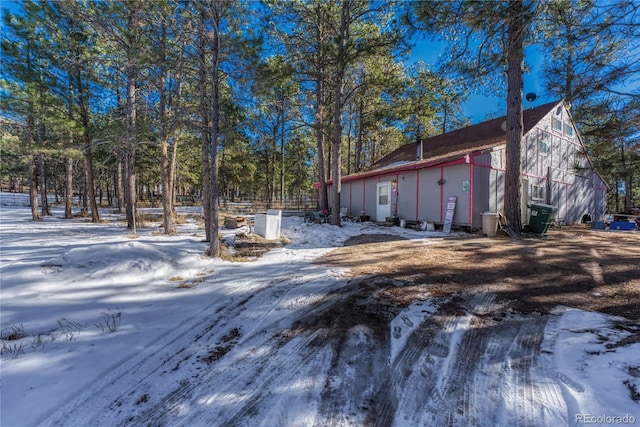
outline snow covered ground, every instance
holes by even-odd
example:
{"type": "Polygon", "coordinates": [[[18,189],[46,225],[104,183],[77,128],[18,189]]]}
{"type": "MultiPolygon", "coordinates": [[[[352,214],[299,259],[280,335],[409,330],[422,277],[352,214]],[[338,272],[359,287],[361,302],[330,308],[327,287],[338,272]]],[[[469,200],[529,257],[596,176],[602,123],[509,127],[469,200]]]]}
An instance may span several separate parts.
{"type": "Polygon", "coordinates": [[[130,237],[118,214],[102,212],[103,223],[92,224],[84,219],[63,220],[59,208],[41,222],[32,222],[24,195],[0,193],[1,285],[1,423],[3,427],[42,425],[81,426],[143,425],[192,426],[422,425],[529,426],[582,425],[640,425],[640,402],[631,398],[640,391],[640,344],[623,342],[634,326],[624,319],[559,307],[553,315],[522,315],[513,313],[498,322],[489,315],[496,306],[492,295],[459,296],[465,313],[446,311],[449,300],[422,295],[412,305],[397,310],[389,321],[382,318],[383,331],[357,321],[349,312],[369,309],[383,297],[372,283],[349,279],[343,272],[311,261],[354,236],[366,233],[395,233],[428,243],[439,234],[364,224],[348,224],[343,227],[304,224],[301,218],[283,218],[283,232],[292,242],[250,263],[233,263],[204,257],[203,232],[192,219],[181,225],[177,236],[162,236],[155,228],[140,230],[138,239],[130,237]],[[343,332],[330,328],[339,320],[345,320],[343,332]]]}

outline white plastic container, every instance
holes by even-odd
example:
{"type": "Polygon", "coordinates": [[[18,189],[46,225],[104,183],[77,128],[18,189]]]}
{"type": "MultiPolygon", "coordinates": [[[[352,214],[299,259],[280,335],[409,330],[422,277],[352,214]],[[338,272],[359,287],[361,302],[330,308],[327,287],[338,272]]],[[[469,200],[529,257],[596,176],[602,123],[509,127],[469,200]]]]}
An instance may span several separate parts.
{"type": "Polygon", "coordinates": [[[482,215],[482,229],[484,234],[488,237],[495,237],[497,233],[498,219],[498,213],[490,212],[484,212],[480,215],[482,215]]]}
{"type": "Polygon", "coordinates": [[[268,210],[266,214],[255,214],[255,233],[263,237],[268,240],[273,240],[280,237],[281,221],[281,210],[268,210]]]}

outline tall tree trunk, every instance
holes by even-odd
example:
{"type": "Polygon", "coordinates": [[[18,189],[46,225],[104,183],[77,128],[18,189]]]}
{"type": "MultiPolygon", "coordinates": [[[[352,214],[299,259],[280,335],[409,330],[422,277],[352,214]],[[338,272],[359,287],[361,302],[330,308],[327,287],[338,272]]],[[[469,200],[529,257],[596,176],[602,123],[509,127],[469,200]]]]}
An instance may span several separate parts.
{"type": "Polygon", "coordinates": [[[218,236],[218,221],[219,217],[218,200],[219,196],[218,179],[218,157],[219,135],[220,106],[219,101],[220,50],[221,46],[220,31],[221,18],[220,14],[221,5],[219,0],[214,0],[212,8],[213,17],[212,22],[212,33],[211,54],[212,58],[211,71],[211,80],[212,84],[211,99],[212,105],[211,128],[211,140],[210,157],[211,161],[210,180],[210,191],[211,195],[210,204],[211,215],[209,249],[209,256],[214,257],[218,257],[220,253],[220,244],[218,236]]]}
{"type": "MultiPolygon", "coordinates": [[[[173,122],[173,142],[169,160],[169,183],[168,193],[165,197],[169,198],[169,207],[175,219],[175,185],[176,177],[177,155],[177,149],[179,141],[179,131],[177,123],[173,122]]],[[[174,117],[180,117],[181,112],[182,90],[182,73],[177,73],[175,77],[177,81],[177,86],[174,104],[175,113],[174,117]]]]}
{"type": "Polygon", "coordinates": [[[91,212],[92,222],[99,222],[99,214],[96,199],[94,183],[94,175],[92,157],[91,141],[88,134],[88,130],[85,130],[84,137],[85,142],[84,157],[86,176],[86,191],[88,202],[91,212]]]}
{"type": "Polygon", "coordinates": [[[162,181],[162,194],[163,218],[164,234],[170,234],[174,233],[174,229],[173,212],[171,200],[171,170],[168,151],[168,145],[166,141],[164,141],[161,146],[161,159],[162,181]]]}
{"type": "Polygon", "coordinates": [[[38,211],[38,182],[37,175],[36,160],[35,155],[29,155],[29,186],[30,204],[32,215],[32,221],[38,221],[42,219],[38,211]]]}
{"type": "MultiPolygon", "coordinates": [[[[86,194],[91,212],[92,222],[99,222],[99,214],[95,195],[94,174],[93,168],[92,153],[89,118],[90,114],[89,103],[89,88],[84,86],[82,79],[82,74],[79,68],[75,69],[76,86],[78,91],[78,102],[83,132],[85,178],[86,188],[86,194]]],[[[80,63],[80,54],[78,49],[76,53],[77,62],[80,63]]]]}
{"type": "Polygon", "coordinates": [[[122,156],[119,149],[118,151],[116,167],[115,184],[117,196],[117,205],[118,213],[122,214],[125,203],[125,193],[123,181],[123,163],[122,156]]]}
{"type": "MultiPolygon", "coordinates": [[[[38,221],[42,219],[38,211],[37,173],[35,155],[35,127],[36,125],[34,111],[34,102],[29,100],[26,120],[27,124],[26,128],[27,138],[27,144],[30,152],[29,159],[29,191],[31,212],[33,221],[38,221]]],[[[26,57],[26,66],[28,75],[32,73],[31,44],[28,40],[27,44],[26,57]]]]}
{"type": "Polygon", "coordinates": [[[126,84],[126,99],[127,129],[125,160],[125,180],[126,210],[127,226],[134,234],[137,232],[136,223],[137,189],[136,162],[137,116],[136,118],[137,101],[137,90],[136,86],[138,74],[136,51],[139,43],[136,32],[139,22],[138,12],[133,4],[128,6],[127,15],[127,26],[130,33],[127,37],[127,45],[125,72],[126,84]]]}
{"type": "MultiPolygon", "coordinates": [[[[66,183],[65,214],[65,219],[69,219],[73,218],[72,208],[73,206],[73,158],[69,154],[65,162],[66,169],[66,183]]],[[[68,91],[67,95],[68,99],[68,111],[67,113],[69,121],[73,121],[73,74],[69,72],[68,79],[68,91]]],[[[67,145],[72,148],[74,141],[73,130],[69,129],[67,130],[68,140],[67,145]]]]}
{"type": "Polygon", "coordinates": [[[325,154],[325,127],[326,115],[325,90],[325,52],[323,46],[325,42],[324,18],[322,7],[322,2],[318,2],[316,7],[317,15],[316,35],[315,39],[319,46],[316,53],[315,64],[315,120],[314,127],[316,139],[319,189],[318,202],[318,206],[320,210],[329,210],[328,201],[327,172],[325,154]]]}
{"type": "Polygon", "coordinates": [[[507,48],[507,107],[506,130],[506,160],[505,183],[505,199],[504,203],[506,220],[510,227],[519,233],[522,227],[521,216],[521,194],[520,190],[521,160],[521,142],[523,135],[523,111],[522,107],[523,81],[523,61],[524,53],[525,11],[521,0],[516,0],[509,3],[509,14],[507,48]]]}
{"type": "Polygon", "coordinates": [[[344,78],[347,60],[346,55],[347,41],[349,37],[350,0],[344,0],[342,4],[340,35],[338,50],[338,60],[337,69],[334,78],[334,88],[335,92],[334,107],[334,118],[333,120],[334,132],[332,144],[332,175],[331,198],[331,221],[332,225],[340,225],[341,221],[340,214],[341,171],[342,119],[342,114],[344,90],[344,78]]]}
{"type": "Polygon", "coordinates": [[[199,101],[201,121],[201,162],[203,205],[203,209],[205,232],[205,239],[208,243],[211,238],[211,205],[210,200],[211,196],[210,185],[210,165],[209,152],[211,144],[210,134],[210,116],[207,87],[207,62],[206,47],[208,43],[204,4],[200,4],[200,13],[198,57],[199,57],[199,81],[200,97],[199,101]]]}
{"type": "Polygon", "coordinates": [[[69,219],[73,218],[72,210],[73,202],[73,158],[70,156],[68,156],[65,163],[66,167],[66,187],[65,191],[66,195],[65,200],[65,219],[69,219]]]}
{"type": "Polygon", "coordinates": [[[136,170],[135,166],[136,150],[135,138],[136,122],[136,104],[135,71],[134,67],[130,65],[127,71],[127,106],[128,128],[126,156],[125,164],[126,166],[126,208],[127,226],[131,229],[133,233],[136,233],[136,206],[137,200],[136,193],[136,170]]]}
{"type": "Polygon", "coordinates": [[[565,50],[566,48],[566,60],[567,58],[565,73],[565,86],[564,90],[565,102],[570,104],[573,100],[573,88],[572,84],[575,77],[574,70],[574,58],[575,44],[574,31],[569,21],[565,21],[566,41],[565,50]]]}
{"type": "Polygon", "coordinates": [[[175,205],[177,170],[177,157],[178,137],[178,133],[177,128],[174,132],[174,142],[172,148],[170,162],[170,193],[169,195],[171,203],[171,208],[175,215],[175,205]]]}
{"type": "Polygon", "coordinates": [[[362,98],[361,99],[358,106],[357,117],[357,125],[358,131],[356,142],[356,147],[355,160],[354,171],[359,172],[362,168],[362,160],[363,138],[363,128],[362,124],[364,115],[364,102],[362,98]]]}
{"type": "Polygon", "coordinates": [[[49,216],[50,214],[47,195],[46,183],[46,179],[45,162],[44,153],[40,153],[39,158],[39,180],[40,184],[41,206],[41,213],[42,217],[49,216]]]}
{"type": "Polygon", "coordinates": [[[619,191],[620,183],[620,179],[618,176],[615,180],[615,211],[617,212],[619,211],[620,195],[620,189],[619,191]]]}
{"type": "Polygon", "coordinates": [[[286,126],[285,119],[285,115],[283,111],[282,120],[282,128],[280,136],[281,139],[280,148],[280,203],[284,206],[285,181],[285,124],[286,126]]]}
{"type": "MultiPolygon", "coordinates": [[[[36,154],[29,154],[29,186],[30,204],[33,221],[38,221],[42,219],[38,210],[38,184],[36,162],[36,154]]],[[[29,112],[27,118],[27,134],[28,146],[33,153],[34,149],[35,119],[33,113],[33,103],[29,101],[29,112]]],[[[27,65],[30,65],[29,60],[27,65]]]]}
{"type": "Polygon", "coordinates": [[[442,134],[446,133],[448,116],[448,103],[445,101],[443,108],[443,119],[442,130],[442,134]]]}
{"type": "Polygon", "coordinates": [[[83,155],[84,155],[85,189],[84,195],[85,207],[91,210],[92,222],[98,222],[99,218],[94,185],[94,179],[91,143],[90,138],[88,133],[88,129],[85,129],[83,134],[84,146],[83,155]]]}
{"type": "Polygon", "coordinates": [[[161,24],[160,69],[160,76],[159,89],[160,97],[159,101],[161,134],[161,170],[162,186],[163,226],[165,234],[174,234],[174,229],[173,212],[170,195],[171,191],[171,171],[168,150],[168,137],[169,133],[167,116],[166,112],[167,106],[166,81],[167,77],[166,54],[166,40],[167,34],[166,29],[166,25],[163,21],[161,24]]]}
{"type": "Polygon", "coordinates": [[[269,204],[268,205],[269,209],[271,207],[271,203],[275,200],[276,178],[277,158],[277,149],[278,131],[279,125],[277,122],[274,126],[272,138],[272,144],[270,149],[269,158],[269,162],[271,166],[270,184],[269,185],[270,188],[268,200],[269,204]]]}
{"type": "Polygon", "coordinates": [[[633,176],[632,174],[628,174],[626,179],[625,186],[625,210],[630,208],[634,206],[633,199],[633,176]]]}

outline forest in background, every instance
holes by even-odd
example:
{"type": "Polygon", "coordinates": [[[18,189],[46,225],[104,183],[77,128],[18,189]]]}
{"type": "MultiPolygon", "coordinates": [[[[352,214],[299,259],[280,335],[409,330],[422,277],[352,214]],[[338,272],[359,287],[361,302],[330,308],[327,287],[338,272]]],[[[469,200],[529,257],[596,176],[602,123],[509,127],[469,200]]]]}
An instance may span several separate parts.
{"type": "MultiPolygon", "coordinates": [[[[248,1],[210,0],[26,1],[3,6],[0,90],[0,173],[3,189],[30,191],[34,221],[49,213],[45,197],[39,207],[37,193],[55,193],[65,204],[66,217],[72,217],[72,195],[79,196],[85,212],[98,222],[100,205],[114,207],[126,213],[128,226],[135,230],[136,206],[144,202],[163,204],[165,232],[171,233],[175,201],[202,202],[211,254],[217,254],[218,206],[224,201],[259,201],[271,206],[286,203],[330,209],[325,182],[363,169],[401,145],[471,124],[461,108],[472,92],[504,96],[508,118],[521,121],[522,99],[523,48],[533,44],[544,57],[541,75],[547,98],[567,101],[595,167],[611,187],[609,207],[619,211],[640,201],[640,4],[632,1],[558,0],[526,1],[448,1],[280,0],[248,1]],[[448,43],[437,66],[407,60],[417,38],[448,43]]],[[[517,131],[509,139],[519,144],[517,131]]]]}

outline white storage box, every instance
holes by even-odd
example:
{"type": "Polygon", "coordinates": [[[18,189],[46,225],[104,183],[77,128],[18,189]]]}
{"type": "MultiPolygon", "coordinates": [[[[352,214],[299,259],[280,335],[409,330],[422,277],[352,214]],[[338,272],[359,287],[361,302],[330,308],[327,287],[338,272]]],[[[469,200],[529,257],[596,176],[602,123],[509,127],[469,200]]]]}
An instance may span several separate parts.
{"type": "Polygon", "coordinates": [[[254,226],[255,233],[263,237],[268,240],[278,239],[280,237],[281,221],[281,210],[267,210],[267,214],[256,214],[255,217],[255,228],[254,226]]]}

